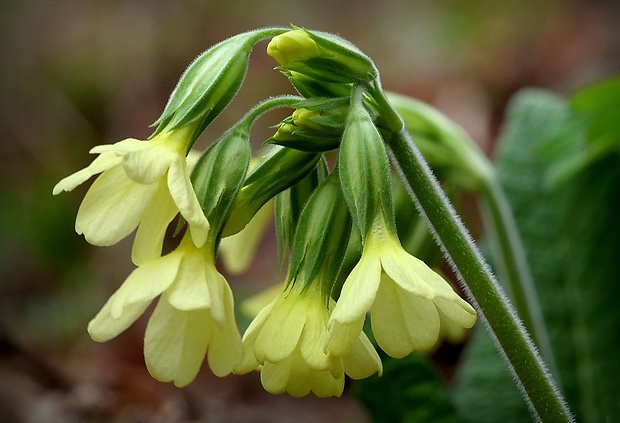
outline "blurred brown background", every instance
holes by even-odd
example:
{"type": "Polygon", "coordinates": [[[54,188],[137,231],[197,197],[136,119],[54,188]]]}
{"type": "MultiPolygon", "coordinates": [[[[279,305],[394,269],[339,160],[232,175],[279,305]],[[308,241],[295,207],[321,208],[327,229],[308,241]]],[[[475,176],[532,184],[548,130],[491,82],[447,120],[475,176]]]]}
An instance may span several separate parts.
{"type": "MultiPolygon", "coordinates": [[[[86,187],[52,198],[52,186],[62,177],[90,163],[89,149],[94,145],[115,142],[127,137],[146,138],[150,133],[148,125],[157,118],[182,71],[196,55],[218,41],[242,31],[270,25],[295,25],[337,33],[353,42],[375,60],[381,72],[384,87],[429,101],[462,125],[490,155],[508,98],[522,86],[538,86],[564,95],[585,84],[620,70],[620,6],[614,1],[405,1],[328,1],[270,0],[256,1],[116,1],[72,0],[50,1],[21,0],[0,2],[0,123],[2,129],[0,183],[0,422],[169,422],[184,421],[225,422],[292,421],[365,421],[365,411],[350,398],[341,400],[293,399],[286,396],[271,396],[263,392],[257,375],[217,379],[204,369],[196,382],[184,391],[153,381],[144,367],[141,348],[144,320],[114,341],[102,345],[91,342],[85,330],[87,322],[132,269],[129,256],[130,239],[113,248],[93,248],[73,232],[73,219],[86,187]]],[[[204,146],[245,112],[248,108],[266,96],[291,91],[285,79],[272,69],[276,63],[264,53],[264,42],[254,50],[246,83],[229,109],[209,129],[199,144],[204,146]]],[[[249,273],[228,279],[243,297],[277,280],[274,241],[270,238],[249,273]]],[[[270,133],[257,131],[257,146],[270,133]]]]}

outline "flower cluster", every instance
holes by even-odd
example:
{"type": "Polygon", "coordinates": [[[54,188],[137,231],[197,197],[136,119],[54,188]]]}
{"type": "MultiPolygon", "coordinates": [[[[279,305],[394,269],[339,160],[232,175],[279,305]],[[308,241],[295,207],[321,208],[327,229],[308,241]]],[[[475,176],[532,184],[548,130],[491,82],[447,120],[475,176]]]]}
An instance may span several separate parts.
{"type": "Polygon", "coordinates": [[[130,139],[90,150],[100,155],[87,167],[58,182],[53,194],[71,190],[99,173],[82,202],[76,220],[76,231],[96,246],[110,246],[136,231],[131,258],[137,267],[87,326],[94,341],[104,342],[118,336],[136,321],[154,301],[158,302],[145,328],[144,351],[147,368],[154,378],[183,387],[193,381],[206,358],[211,371],[218,376],[259,371],[266,391],[302,396],[311,392],[321,397],[342,395],[346,375],[357,380],[382,371],[381,358],[363,328],[368,314],[375,344],[389,356],[401,358],[416,350],[430,350],[438,341],[443,327],[471,328],[477,319],[474,309],[457,295],[449,283],[402,246],[396,220],[391,169],[383,138],[403,128],[397,113],[387,103],[373,62],[350,43],[330,34],[299,29],[268,28],[237,35],[207,50],[186,70],[170,98],[152,136],[146,142],[130,139]],[[215,267],[220,252],[229,271],[244,271],[266,222],[275,215],[281,261],[288,254],[287,276],[278,293],[262,308],[241,337],[235,319],[233,293],[224,276],[215,267]],[[249,54],[254,45],[265,37],[273,37],[266,49],[301,95],[271,97],[247,112],[237,123],[213,142],[194,164],[186,158],[199,135],[232,99],[245,75],[249,54]],[[251,161],[250,129],[258,117],[277,106],[295,109],[278,127],[263,155],[251,161]],[[180,243],[172,252],[162,255],[162,245],[168,227],[179,214],[180,243]]]}

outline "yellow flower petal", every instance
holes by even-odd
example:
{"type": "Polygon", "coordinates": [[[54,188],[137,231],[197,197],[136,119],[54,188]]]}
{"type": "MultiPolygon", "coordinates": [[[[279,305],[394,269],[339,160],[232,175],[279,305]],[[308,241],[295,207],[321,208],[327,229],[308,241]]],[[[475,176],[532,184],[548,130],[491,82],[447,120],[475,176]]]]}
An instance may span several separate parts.
{"type": "Polygon", "coordinates": [[[260,376],[262,385],[267,392],[274,394],[280,394],[288,391],[292,395],[298,397],[302,397],[308,394],[311,390],[308,381],[308,374],[309,370],[306,366],[295,367],[292,360],[285,360],[277,363],[265,362],[262,367],[260,376]],[[289,391],[289,382],[292,378],[296,383],[289,391]],[[291,371],[295,371],[295,376],[291,378],[291,371]]]}
{"type": "Polygon", "coordinates": [[[343,370],[341,359],[325,353],[323,346],[327,331],[328,310],[324,305],[320,296],[311,299],[315,302],[309,306],[306,311],[307,315],[306,322],[301,337],[299,347],[302,357],[307,366],[314,370],[328,370],[334,374],[342,374],[343,370]]]}
{"type": "Polygon", "coordinates": [[[265,362],[261,370],[261,381],[265,389],[269,392],[274,394],[278,394],[286,392],[293,397],[302,397],[308,395],[311,391],[320,397],[341,396],[344,386],[344,375],[342,372],[338,377],[334,377],[328,370],[314,370],[307,366],[297,349],[288,359],[278,363],[265,362]]]}
{"type": "Polygon", "coordinates": [[[310,383],[312,392],[318,397],[322,398],[333,397],[331,396],[339,397],[341,396],[344,388],[344,373],[340,373],[338,377],[336,377],[328,371],[314,370],[310,370],[310,383]]]}
{"type": "Polygon", "coordinates": [[[184,238],[184,242],[178,247],[179,254],[183,254],[182,264],[180,268],[175,282],[167,291],[168,300],[173,307],[180,310],[192,310],[204,308],[211,308],[213,303],[219,301],[219,297],[212,298],[209,289],[208,285],[212,281],[208,281],[206,275],[206,267],[204,251],[197,249],[191,244],[186,247],[187,242],[184,238]]]}
{"type": "Polygon", "coordinates": [[[172,162],[168,171],[167,183],[171,195],[181,214],[189,224],[192,238],[196,247],[201,247],[206,241],[209,229],[209,223],[199,203],[190,180],[185,163],[185,159],[180,158],[172,162]]]}
{"type": "Polygon", "coordinates": [[[101,173],[116,165],[120,164],[121,158],[112,153],[104,153],[97,157],[93,161],[89,166],[74,173],[64,178],[56,184],[53,190],[53,195],[56,195],[64,191],[71,191],[94,175],[101,173]]]}
{"type": "Polygon", "coordinates": [[[362,330],[365,319],[365,313],[358,320],[351,323],[342,323],[336,320],[330,319],[328,326],[328,333],[325,342],[324,351],[337,356],[343,356],[350,352],[356,343],[362,330]]]}
{"type": "Polygon", "coordinates": [[[344,370],[347,375],[354,379],[362,379],[370,376],[376,372],[380,375],[382,374],[382,362],[376,350],[369,340],[366,335],[362,331],[355,344],[347,354],[343,356],[344,370]]]}
{"type": "Polygon", "coordinates": [[[371,310],[371,325],[374,336],[381,349],[394,358],[401,358],[409,354],[416,349],[423,350],[431,348],[437,340],[439,332],[439,316],[435,306],[431,300],[412,294],[402,289],[388,277],[384,276],[375,301],[371,310]]]}
{"type": "Polygon", "coordinates": [[[100,145],[93,147],[89,152],[92,154],[113,153],[118,156],[123,156],[123,155],[144,149],[146,146],[146,141],[144,141],[132,138],[128,138],[121,141],[111,144],[100,145]]]}
{"type": "Polygon", "coordinates": [[[153,314],[149,320],[145,334],[144,348],[145,360],[148,370],[155,379],[164,382],[172,382],[179,387],[186,386],[194,380],[199,371],[204,359],[214,324],[211,320],[208,309],[202,309],[187,311],[178,310],[171,306],[164,295],[160,300],[153,314]]]}
{"type": "Polygon", "coordinates": [[[477,319],[476,311],[472,306],[455,294],[452,299],[447,299],[439,297],[434,299],[434,302],[437,306],[445,315],[449,319],[453,322],[464,328],[472,328],[477,319]]]}
{"type": "Polygon", "coordinates": [[[381,259],[382,267],[385,272],[392,280],[411,293],[424,298],[432,299],[435,293],[430,287],[427,282],[429,278],[438,277],[432,270],[428,268],[424,262],[410,255],[399,245],[388,254],[382,255],[381,259]]]}
{"type": "Polygon", "coordinates": [[[345,281],[339,298],[330,318],[330,326],[332,321],[337,321],[340,323],[348,324],[356,322],[366,314],[373,302],[380,283],[381,265],[380,259],[371,253],[363,254],[361,259],[351,272],[345,281]]]}
{"type": "Polygon", "coordinates": [[[165,144],[157,141],[144,141],[138,143],[142,144],[142,148],[138,148],[134,151],[124,154],[122,163],[127,176],[131,179],[142,184],[151,184],[163,177],[175,160],[181,160],[185,161],[185,158],[165,144]]]}
{"type": "Polygon", "coordinates": [[[166,232],[168,226],[178,212],[170,196],[166,185],[160,180],[157,191],[152,197],[142,214],[140,222],[134,240],[132,248],[132,259],[133,263],[139,266],[147,261],[155,259],[161,256],[162,252],[162,248],[166,232]]]}
{"type": "Polygon", "coordinates": [[[139,223],[143,212],[150,199],[157,189],[156,185],[147,186],[138,184],[126,178],[125,174],[121,166],[115,166],[105,172],[96,179],[85,196],[79,208],[76,220],[76,232],[84,235],[89,243],[99,246],[107,246],[115,244],[135,230],[139,223]]]}
{"type": "Polygon", "coordinates": [[[239,333],[235,319],[234,312],[233,296],[230,287],[225,283],[222,300],[226,316],[224,323],[221,327],[216,323],[208,350],[208,360],[209,366],[214,374],[221,377],[230,374],[233,370],[244,358],[241,337],[239,333]]]}
{"type": "Polygon", "coordinates": [[[254,351],[254,343],[264,323],[275,303],[275,300],[263,308],[253,320],[245,331],[242,339],[243,345],[244,355],[242,360],[239,364],[235,366],[234,371],[237,374],[245,374],[258,369],[261,364],[256,359],[254,351]]]}
{"type": "Polygon", "coordinates": [[[173,253],[155,261],[149,262],[133,271],[121,286],[108,300],[99,312],[91,321],[88,326],[88,331],[92,339],[98,342],[108,341],[124,331],[140,317],[153,300],[172,284],[177,274],[181,260],[180,255],[173,253]]]}
{"type": "Polygon", "coordinates": [[[280,302],[274,306],[265,321],[255,341],[254,345],[255,357],[259,363],[263,363],[267,361],[274,363],[280,362],[290,356],[299,342],[300,337],[306,321],[305,307],[296,307],[299,299],[293,295],[287,298],[285,295],[280,295],[280,302]]]}

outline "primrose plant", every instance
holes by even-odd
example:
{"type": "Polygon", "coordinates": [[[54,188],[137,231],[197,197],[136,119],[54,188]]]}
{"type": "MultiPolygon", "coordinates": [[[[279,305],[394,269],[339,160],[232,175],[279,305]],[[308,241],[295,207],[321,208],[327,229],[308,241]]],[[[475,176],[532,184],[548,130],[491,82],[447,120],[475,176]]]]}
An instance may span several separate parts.
{"type": "MultiPolygon", "coordinates": [[[[218,376],[259,371],[263,386],[268,392],[303,396],[311,392],[320,397],[341,396],[346,375],[358,380],[383,371],[377,347],[391,357],[402,358],[416,350],[430,350],[445,333],[461,333],[475,324],[479,313],[493,334],[535,415],[543,419],[571,418],[532,342],[475,248],[412,138],[410,122],[434,123],[425,113],[416,113],[416,103],[383,91],[375,63],[351,43],[335,35],[293,27],[260,29],[236,35],[206,50],[187,68],[170,97],[152,135],[145,141],[129,139],[91,149],[97,156],[89,166],[59,181],[52,193],[68,192],[97,174],[77,213],[76,230],[95,246],[111,246],[136,230],[131,257],[136,267],[87,326],[92,339],[101,343],[117,336],[134,323],[153,302],[157,302],[144,333],[144,352],[147,369],[155,379],[182,387],[194,381],[206,357],[210,370],[218,376]],[[288,253],[286,277],[258,308],[254,319],[241,337],[236,321],[232,289],[215,265],[219,252],[232,269],[244,269],[262,229],[271,216],[275,216],[280,259],[288,253]],[[204,130],[232,100],[244,80],[252,47],[265,38],[271,38],[266,50],[299,94],[271,97],[256,105],[198,156],[191,148],[204,130]],[[415,255],[417,249],[404,249],[396,223],[395,184],[404,184],[424,219],[416,218],[418,227],[429,228],[451,263],[472,305],[461,298],[447,281],[415,255]],[[252,155],[249,132],[257,118],[274,108],[290,108],[293,113],[279,123],[260,154],[252,155]],[[178,247],[162,255],[165,233],[178,214],[178,247]]],[[[490,167],[473,146],[452,142],[419,146],[432,163],[434,157],[456,170],[463,185],[476,187],[489,179],[490,167]]],[[[414,214],[411,200],[405,206],[414,214]]]]}

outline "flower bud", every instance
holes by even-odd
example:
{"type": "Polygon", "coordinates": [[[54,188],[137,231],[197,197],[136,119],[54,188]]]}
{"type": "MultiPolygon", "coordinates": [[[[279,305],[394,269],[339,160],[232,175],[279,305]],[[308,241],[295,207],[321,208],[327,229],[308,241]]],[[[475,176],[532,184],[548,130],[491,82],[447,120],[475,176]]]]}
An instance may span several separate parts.
{"type": "Polygon", "coordinates": [[[284,70],[298,72],[320,81],[342,83],[368,83],[376,79],[378,72],[371,59],[349,42],[332,34],[316,31],[310,31],[303,29],[295,29],[273,37],[267,48],[267,53],[276,59],[284,70]]]}
{"type": "Polygon", "coordinates": [[[351,83],[337,83],[321,81],[298,72],[292,71],[283,71],[284,74],[299,93],[306,98],[323,97],[350,97],[351,91],[351,83]]]}
{"type": "Polygon", "coordinates": [[[267,140],[267,143],[279,145],[307,152],[320,152],[329,151],[337,148],[340,142],[341,133],[330,133],[299,127],[294,124],[288,123],[282,123],[279,127],[276,133],[271,139],[267,140]]]}
{"type": "Polygon", "coordinates": [[[282,121],[276,133],[268,142],[304,151],[317,152],[329,151],[338,147],[341,139],[348,108],[348,99],[340,98],[334,99],[320,98],[301,102],[298,109],[288,118],[282,121]]]}

